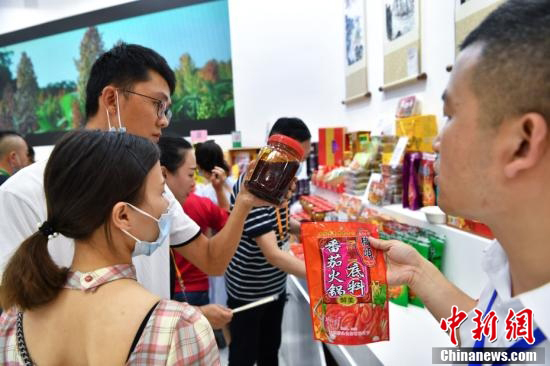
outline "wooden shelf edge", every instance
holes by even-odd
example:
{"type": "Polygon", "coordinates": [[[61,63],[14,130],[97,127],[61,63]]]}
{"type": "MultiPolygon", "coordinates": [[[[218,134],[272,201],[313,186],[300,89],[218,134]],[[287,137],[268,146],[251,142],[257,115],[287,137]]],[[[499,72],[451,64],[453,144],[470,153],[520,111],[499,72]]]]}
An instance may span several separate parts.
{"type": "Polygon", "coordinates": [[[379,92],[384,92],[396,89],[400,87],[414,83],[418,81],[422,81],[427,79],[428,76],[426,72],[424,72],[414,76],[399,80],[395,82],[379,87],[379,92]]]}
{"type": "Polygon", "coordinates": [[[369,99],[371,98],[372,94],[371,92],[367,92],[367,93],[354,96],[340,102],[344,105],[348,105],[362,100],[369,99]]]}

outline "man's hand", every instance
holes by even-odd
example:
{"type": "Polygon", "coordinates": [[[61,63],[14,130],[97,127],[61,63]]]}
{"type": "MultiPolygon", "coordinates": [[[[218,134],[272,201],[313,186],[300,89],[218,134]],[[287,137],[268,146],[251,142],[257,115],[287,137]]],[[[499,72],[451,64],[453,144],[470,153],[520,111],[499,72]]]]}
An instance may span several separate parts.
{"type": "Polygon", "coordinates": [[[396,240],[385,240],[369,238],[372,246],[383,251],[385,255],[387,266],[387,279],[389,285],[409,285],[414,292],[421,298],[425,305],[438,322],[442,318],[446,318],[450,316],[452,306],[455,305],[461,310],[468,312],[475,307],[477,302],[462,291],[445,278],[443,274],[431,263],[417,252],[413,247],[396,240]]]}
{"type": "Polygon", "coordinates": [[[202,313],[207,319],[211,325],[213,329],[220,329],[231,321],[233,314],[231,310],[223,306],[216,304],[207,304],[209,305],[200,306],[199,309],[202,313]]]}
{"type": "Polygon", "coordinates": [[[374,247],[383,251],[385,255],[387,266],[387,280],[389,285],[414,285],[423,260],[423,257],[411,246],[396,240],[384,240],[372,238],[368,239],[374,247]]]}

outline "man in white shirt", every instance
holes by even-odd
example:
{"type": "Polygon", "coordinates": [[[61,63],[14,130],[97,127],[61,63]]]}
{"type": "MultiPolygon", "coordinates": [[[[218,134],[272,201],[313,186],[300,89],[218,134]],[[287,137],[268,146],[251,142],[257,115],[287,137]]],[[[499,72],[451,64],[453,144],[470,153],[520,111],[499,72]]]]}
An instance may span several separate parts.
{"type": "MultiPolygon", "coordinates": [[[[152,50],[138,45],[119,44],[98,58],[92,68],[86,91],[86,128],[106,130],[111,129],[125,130],[130,133],[158,142],[162,129],[168,126],[171,115],[169,107],[171,102],[170,96],[175,89],[175,76],[163,57],[152,50]]],[[[237,199],[237,203],[224,228],[215,236],[209,239],[202,235],[198,226],[183,211],[180,204],[171,205],[175,211],[169,244],[196,266],[208,274],[220,275],[224,272],[238,245],[245,219],[252,207],[267,204],[245,191],[237,199]]],[[[46,161],[32,165],[20,171],[0,187],[0,272],[2,272],[11,255],[22,241],[37,231],[37,226],[47,218],[43,185],[43,177],[46,161]]],[[[165,298],[169,298],[169,247],[167,242],[150,257],[135,257],[138,280],[149,290],[165,298]]],[[[59,265],[70,266],[74,250],[72,241],[59,237],[49,241],[50,254],[59,265]]],[[[171,199],[176,200],[170,192],[171,199]]]]}
{"type": "Polygon", "coordinates": [[[396,241],[373,240],[373,244],[386,252],[389,263],[388,279],[391,284],[408,284],[418,294],[437,320],[450,318],[452,305],[459,311],[470,312],[461,327],[459,340],[464,348],[510,347],[522,338],[511,341],[508,332],[514,319],[509,312],[510,308],[516,314],[525,309],[532,309],[533,321],[522,324],[532,327],[530,333],[534,333],[534,343],[527,342],[522,345],[544,347],[546,354],[546,362],[550,362],[549,343],[546,337],[550,335],[550,224],[550,30],[550,0],[509,0],[492,13],[464,40],[443,98],[446,123],[434,146],[440,154],[436,180],[440,189],[439,204],[446,213],[480,221],[489,225],[497,239],[486,251],[482,265],[489,276],[489,282],[478,300],[472,299],[445,279],[435,267],[423,259],[410,247],[396,241]],[[498,319],[495,340],[485,339],[474,342],[472,330],[476,328],[474,308],[482,312],[484,317],[493,309],[498,319]]]}

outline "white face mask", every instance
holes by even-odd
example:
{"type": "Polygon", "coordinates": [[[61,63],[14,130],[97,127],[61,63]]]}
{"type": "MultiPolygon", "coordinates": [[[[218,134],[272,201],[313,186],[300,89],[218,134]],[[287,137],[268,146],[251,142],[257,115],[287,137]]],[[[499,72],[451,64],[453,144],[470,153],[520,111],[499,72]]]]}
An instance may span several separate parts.
{"type": "Polygon", "coordinates": [[[109,128],[109,131],[120,132],[126,132],[126,127],[122,125],[121,119],[120,116],[119,99],[118,94],[118,90],[115,90],[116,102],[117,110],[118,128],[111,125],[110,116],[108,109],[106,107],[106,111],[109,128]]]}
{"type": "Polygon", "coordinates": [[[169,206],[166,212],[161,215],[159,219],[157,219],[148,213],[140,209],[129,203],[125,203],[140,213],[156,221],[158,225],[159,231],[158,237],[155,241],[151,242],[146,241],[138,239],[127,231],[122,229],[123,232],[132,238],[136,241],[135,247],[132,253],[132,257],[141,255],[145,255],[150,256],[156,249],[160,247],[169,235],[171,227],[172,219],[172,213],[171,206],[169,206]]]}

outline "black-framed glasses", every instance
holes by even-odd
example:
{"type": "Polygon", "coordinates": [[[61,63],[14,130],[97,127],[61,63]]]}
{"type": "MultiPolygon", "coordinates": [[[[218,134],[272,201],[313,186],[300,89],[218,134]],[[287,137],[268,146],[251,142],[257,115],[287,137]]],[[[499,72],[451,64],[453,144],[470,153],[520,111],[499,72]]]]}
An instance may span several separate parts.
{"type": "Polygon", "coordinates": [[[169,108],[166,102],[163,101],[159,99],[146,95],[125,89],[122,89],[123,92],[125,92],[147,98],[153,100],[155,105],[156,105],[157,111],[157,116],[160,120],[164,115],[168,121],[170,121],[172,116],[172,112],[169,108]]]}

